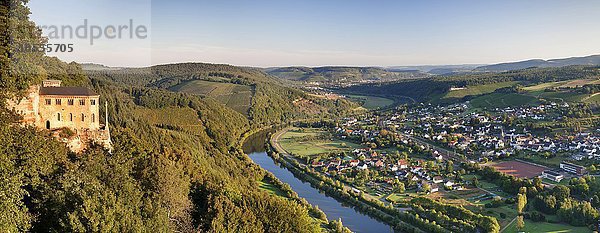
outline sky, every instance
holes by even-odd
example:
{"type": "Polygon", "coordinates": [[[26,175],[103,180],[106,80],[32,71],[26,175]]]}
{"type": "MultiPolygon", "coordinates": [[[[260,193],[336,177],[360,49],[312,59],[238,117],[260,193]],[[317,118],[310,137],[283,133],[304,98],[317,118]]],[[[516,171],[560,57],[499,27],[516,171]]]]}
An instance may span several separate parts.
{"type": "MultiPolygon", "coordinates": [[[[262,67],[285,66],[322,66],[326,65],[381,66],[463,64],[484,64],[542,58],[547,59],[600,54],[600,0],[564,1],[560,0],[438,1],[417,1],[289,0],[224,0],[220,1],[208,0],[126,0],[33,0],[29,3],[32,13],[31,18],[39,25],[81,25],[87,18],[89,23],[104,29],[109,25],[144,26],[148,28],[147,38],[97,39],[90,45],[90,38],[80,39],[59,38],[51,39],[50,43],[73,43],[74,51],[70,53],[60,52],[48,53],[66,61],[91,62],[114,66],[138,66],[183,62],[203,62],[262,67]]],[[[43,30],[48,36],[49,30],[43,30]]]]}

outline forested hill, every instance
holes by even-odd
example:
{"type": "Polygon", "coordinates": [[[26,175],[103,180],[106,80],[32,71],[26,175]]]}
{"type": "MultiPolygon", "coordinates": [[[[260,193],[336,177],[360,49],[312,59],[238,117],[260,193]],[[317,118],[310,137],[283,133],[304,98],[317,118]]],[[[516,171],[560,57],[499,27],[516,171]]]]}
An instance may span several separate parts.
{"type": "Polygon", "coordinates": [[[356,85],[340,89],[341,92],[361,94],[369,94],[393,96],[408,96],[420,101],[426,101],[438,98],[448,93],[452,87],[461,88],[472,86],[508,82],[517,82],[521,85],[532,85],[541,83],[590,78],[596,78],[600,77],[600,66],[567,66],[565,67],[533,68],[503,72],[494,72],[478,73],[444,76],[438,76],[422,79],[404,80],[395,82],[372,84],[356,85]]]}
{"type": "Polygon", "coordinates": [[[327,100],[308,95],[301,91],[282,84],[280,80],[265,73],[258,69],[217,64],[195,63],[181,63],[155,66],[146,68],[130,68],[115,70],[89,70],[85,72],[94,79],[114,82],[124,86],[140,87],[153,89],[166,90],[194,95],[214,100],[248,117],[251,125],[264,125],[283,122],[290,119],[310,117],[329,116],[350,111],[356,107],[353,103],[342,99],[336,100],[327,100]]]}
{"type": "Polygon", "coordinates": [[[308,67],[286,67],[265,69],[266,72],[277,77],[288,80],[308,82],[339,83],[362,82],[373,81],[382,82],[413,78],[418,78],[427,76],[428,75],[417,70],[387,70],[383,68],[373,67],[341,67],[329,66],[327,67],[316,67],[312,68],[308,67]]]}
{"type": "MultiPolygon", "coordinates": [[[[39,53],[19,54],[14,49],[14,41],[36,44],[45,42],[31,20],[25,0],[11,0],[0,3],[0,11],[9,13],[11,18],[1,17],[0,60],[0,182],[3,194],[0,198],[0,229],[9,232],[258,232],[318,232],[329,228],[323,214],[284,189],[285,198],[271,195],[259,189],[259,181],[277,183],[243,154],[235,145],[243,132],[269,124],[317,114],[292,107],[292,99],[304,94],[276,85],[265,84],[249,71],[234,77],[223,74],[207,75],[228,82],[234,79],[245,80],[249,83],[229,84],[254,86],[254,95],[249,117],[236,111],[213,98],[170,90],[157,77],[171,78],[191,76],[190,71],[166,75],[162,65],[151,74],[140,70],[140,76],[126,77],[86,75],[77,63],[67,64],[39,53]],[[15,124],[19,117],[6,108],[4,100],[23,93],[30,86],[48,78],[61,79],[65,85],[88,86],[101,95],[101,102],[107,101],[114,149],[112,155],[97,145],[80,154],[74,154],[49,132],[15,124]],[[9,25],[18,25],[23,29],[8,33],[9,25]]],[[[318,105],[325,108],[329,104],[340,108],[344,103],[324,102],[318,105]]]]}
{"type": "Polygon", "coordinates": [[[517,70],[535,67],[543,68],[552,67],[560,67],[576,65],[600,65],[600,55],[590,55],[592,56],[580,57],[576,57],[557,59],[544,60],[542,59],[535,59],[523,61],[515,62],[502,63],[484,66],[477,67],[474,71],[484,71],[499,72],[506,71],[517,70]]]}

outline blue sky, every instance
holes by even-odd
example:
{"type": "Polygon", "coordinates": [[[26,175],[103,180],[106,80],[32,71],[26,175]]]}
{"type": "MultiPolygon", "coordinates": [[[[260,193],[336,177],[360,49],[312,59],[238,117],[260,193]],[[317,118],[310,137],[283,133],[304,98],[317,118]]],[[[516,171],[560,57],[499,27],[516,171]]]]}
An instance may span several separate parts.
{"type": "Polygon", "coordinates": [[[193,61],[264,67],[273,66],[303,65],[307,66],[334,65],[386,66],[401,65],[491,63],[537,58],[554,58],[600,54],[600,13],[600,1],[511,0],[493,1],[376,1],[323,0],[299,1],[282,0],[230,1],[162,1],[140,0],[127,1],[107,0],[65,0],[61,1],[33,0],[30,4],[33,13],[32,18],[39,24],[79,24],[85,17],[101,25],[127,23],[128,18],[149,26],[151,32],[148,40],[111,41],[107,39],[93,46],[77,43],[81,49],[71,54],[52,54],[67,60],[102,63],[114,66],[136,66],[193,61]]]}

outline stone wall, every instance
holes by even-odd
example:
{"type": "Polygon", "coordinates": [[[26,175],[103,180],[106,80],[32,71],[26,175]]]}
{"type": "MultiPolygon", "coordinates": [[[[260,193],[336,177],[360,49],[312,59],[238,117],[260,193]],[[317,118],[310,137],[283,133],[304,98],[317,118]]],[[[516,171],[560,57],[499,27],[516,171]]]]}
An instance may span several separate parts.
{"type": "Polygon", "coordinates": [[[8,100],[7,103],[8,108],[14,111],[19,114],[23,117],[23,123],[37,126],[40,121],[38,113],[39,111],[39,103],[40,99],[39,96],[39,92],[40,86],[36,85],[30,87],[26,95],[22,98],[18,100],[8,100]]]}

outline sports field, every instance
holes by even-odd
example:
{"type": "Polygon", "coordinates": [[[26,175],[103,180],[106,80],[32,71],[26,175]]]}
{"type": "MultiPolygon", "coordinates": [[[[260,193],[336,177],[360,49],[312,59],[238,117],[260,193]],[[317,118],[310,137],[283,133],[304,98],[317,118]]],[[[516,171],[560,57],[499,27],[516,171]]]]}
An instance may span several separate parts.
{"type": "Polygon", "coordinates": [[[532,178],[540,175],[546,168],[518,161],[507,161],[489,165],[494,167],[497,171],[520,178],[532,178]]]}

